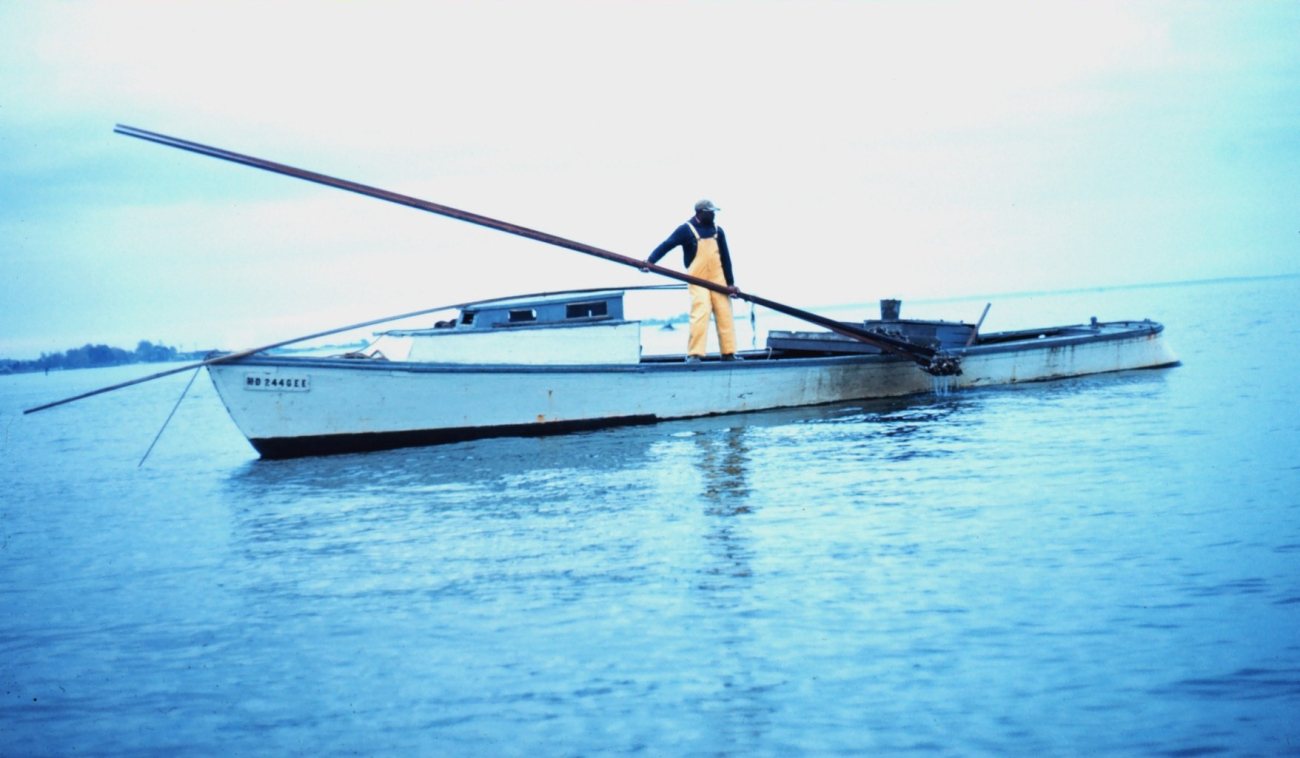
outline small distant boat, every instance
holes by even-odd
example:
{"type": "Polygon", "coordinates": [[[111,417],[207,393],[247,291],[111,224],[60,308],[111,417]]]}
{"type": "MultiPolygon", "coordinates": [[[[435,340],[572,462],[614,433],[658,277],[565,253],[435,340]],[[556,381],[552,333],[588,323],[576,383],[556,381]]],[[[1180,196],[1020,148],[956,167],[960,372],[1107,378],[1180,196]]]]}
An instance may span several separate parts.
{"type": "Polygon", "coordinates": [[[462,308],[456,318],[429,329],[384,331],[363,350],[332,358],[259,354],[206,365],[221,398],[239,429],[263,458],[283,458],[397,448],[503,436],[535,436],[665,420],[918,394],[943,389],[992,386],[1175,365],[1179,362],[1163,339],[1163,325],[1150,321],[1104,322],[978,335],[978,326],[958,322],[885,319],[854,323],[854,327],[951,356],[961,363],[959,374],[935,377],[907,359],[834,331],[770,331],[765,349],[743,352],[741,361],[706,360],[688,363],[683,355],[642,355],[640,322],[624,317],[624,291],[610,289],[491,301],[462,308]]]}

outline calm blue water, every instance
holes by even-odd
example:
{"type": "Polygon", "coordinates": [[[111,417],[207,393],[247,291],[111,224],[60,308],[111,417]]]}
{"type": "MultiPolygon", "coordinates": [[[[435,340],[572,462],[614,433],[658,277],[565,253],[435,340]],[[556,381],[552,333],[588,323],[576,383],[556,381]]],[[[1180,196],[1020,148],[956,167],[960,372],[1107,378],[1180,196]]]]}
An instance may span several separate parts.
{"type": "MultiPolygon", "coordinates": [[[[0,378],[0,755],[762,756],[811,755],[1300,755],[1300,416],[1294,394],[1300,333],[1300,279],[1288,278],[995,299],[988,326],[1006,328],[1131,317],[1163,320],[1182,367],[1000,389],[658,425],[545,439],[510,440],[287,462],[258,462],[201,375],[143,468],[136,466],[186,383],[185,374],[26,417],[20,409],[143,374],[139,367],[0,378]]],[[[984,301],[904,306],[904,315],[976,319],[984,301]]]]}

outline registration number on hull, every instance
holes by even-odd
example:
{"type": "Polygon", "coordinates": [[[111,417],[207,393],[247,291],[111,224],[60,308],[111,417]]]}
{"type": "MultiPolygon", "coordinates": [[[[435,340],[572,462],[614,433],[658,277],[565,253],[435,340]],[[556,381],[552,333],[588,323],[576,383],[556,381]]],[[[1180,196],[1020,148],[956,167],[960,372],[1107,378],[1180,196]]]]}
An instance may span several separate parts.
{"type": "Polygon", "coordinates": [[[310,376],[303,374],[247,373],[244,377],[244,389],[253,391],[302,392],[310,391],[310,376]]]}

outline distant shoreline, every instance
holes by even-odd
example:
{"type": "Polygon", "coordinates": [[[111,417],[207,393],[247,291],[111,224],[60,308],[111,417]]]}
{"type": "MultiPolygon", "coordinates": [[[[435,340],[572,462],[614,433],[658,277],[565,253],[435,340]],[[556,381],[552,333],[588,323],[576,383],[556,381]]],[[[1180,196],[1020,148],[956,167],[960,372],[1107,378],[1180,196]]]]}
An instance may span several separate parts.
{"type": "Polygon", "coordinates": [[[192,351],[182,352],[171,346],[156,345],[148,341],[141,341],[133,351],[101,344],[96,345],[88,344],[61,352],[43,353],[38,359],[24,360],[0,358],[0,375],[85,369],[149,363],[159,363],[189,360],[200,360],[210,351],[192,351]]]}
{"type": "MultiPolygon", "coordinates": [[[[86,345],[66,351],[46,354],[37,359],[23,360],[0,358],[0,376],[27,373],[74,370],[142,364],[164,363],[186,361],[202,361],[214,353],[224,352],[216,348],[182,352],[173,347],[153,344],[143,340],[134,351],[103,345],[86,345]]],[[[365,346],[364,341],[342,345],[337,344],[303,348],[291,348],[285,347],[268,350],[269,353],[282,354],[307,353],[324,350],[340,350],[357,349],[365,346]]]]}

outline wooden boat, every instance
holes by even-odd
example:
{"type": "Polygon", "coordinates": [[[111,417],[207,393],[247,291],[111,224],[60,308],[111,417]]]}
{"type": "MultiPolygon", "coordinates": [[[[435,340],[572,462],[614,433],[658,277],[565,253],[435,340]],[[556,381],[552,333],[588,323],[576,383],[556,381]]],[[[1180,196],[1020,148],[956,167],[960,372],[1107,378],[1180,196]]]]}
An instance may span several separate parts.
{"type": "Polygon", "coordinates": [[[1176,365],[1178,361],[1163,339],[1163,325],[1150,321],[1119,321],[980,335],[974,325],[940,321],[879,320],[854,323],[857,328],[958,358],[960,374],[936,377],[905,358],[833,331],[772,331],[764,349],[741,353],[743,360],[686,362],[684,355],[642,355],[640,322],[624,317],[624,291],[610,290],[488,302],[462,308],[457,317],[428,329],[384,332],[364,350],[336,357],[253,355],[206,365],[217,390],[237,426],[263,458],[281,458],[446,443],[486,437],[543,435],[629,424],[998,385],[1176,365]]]}

